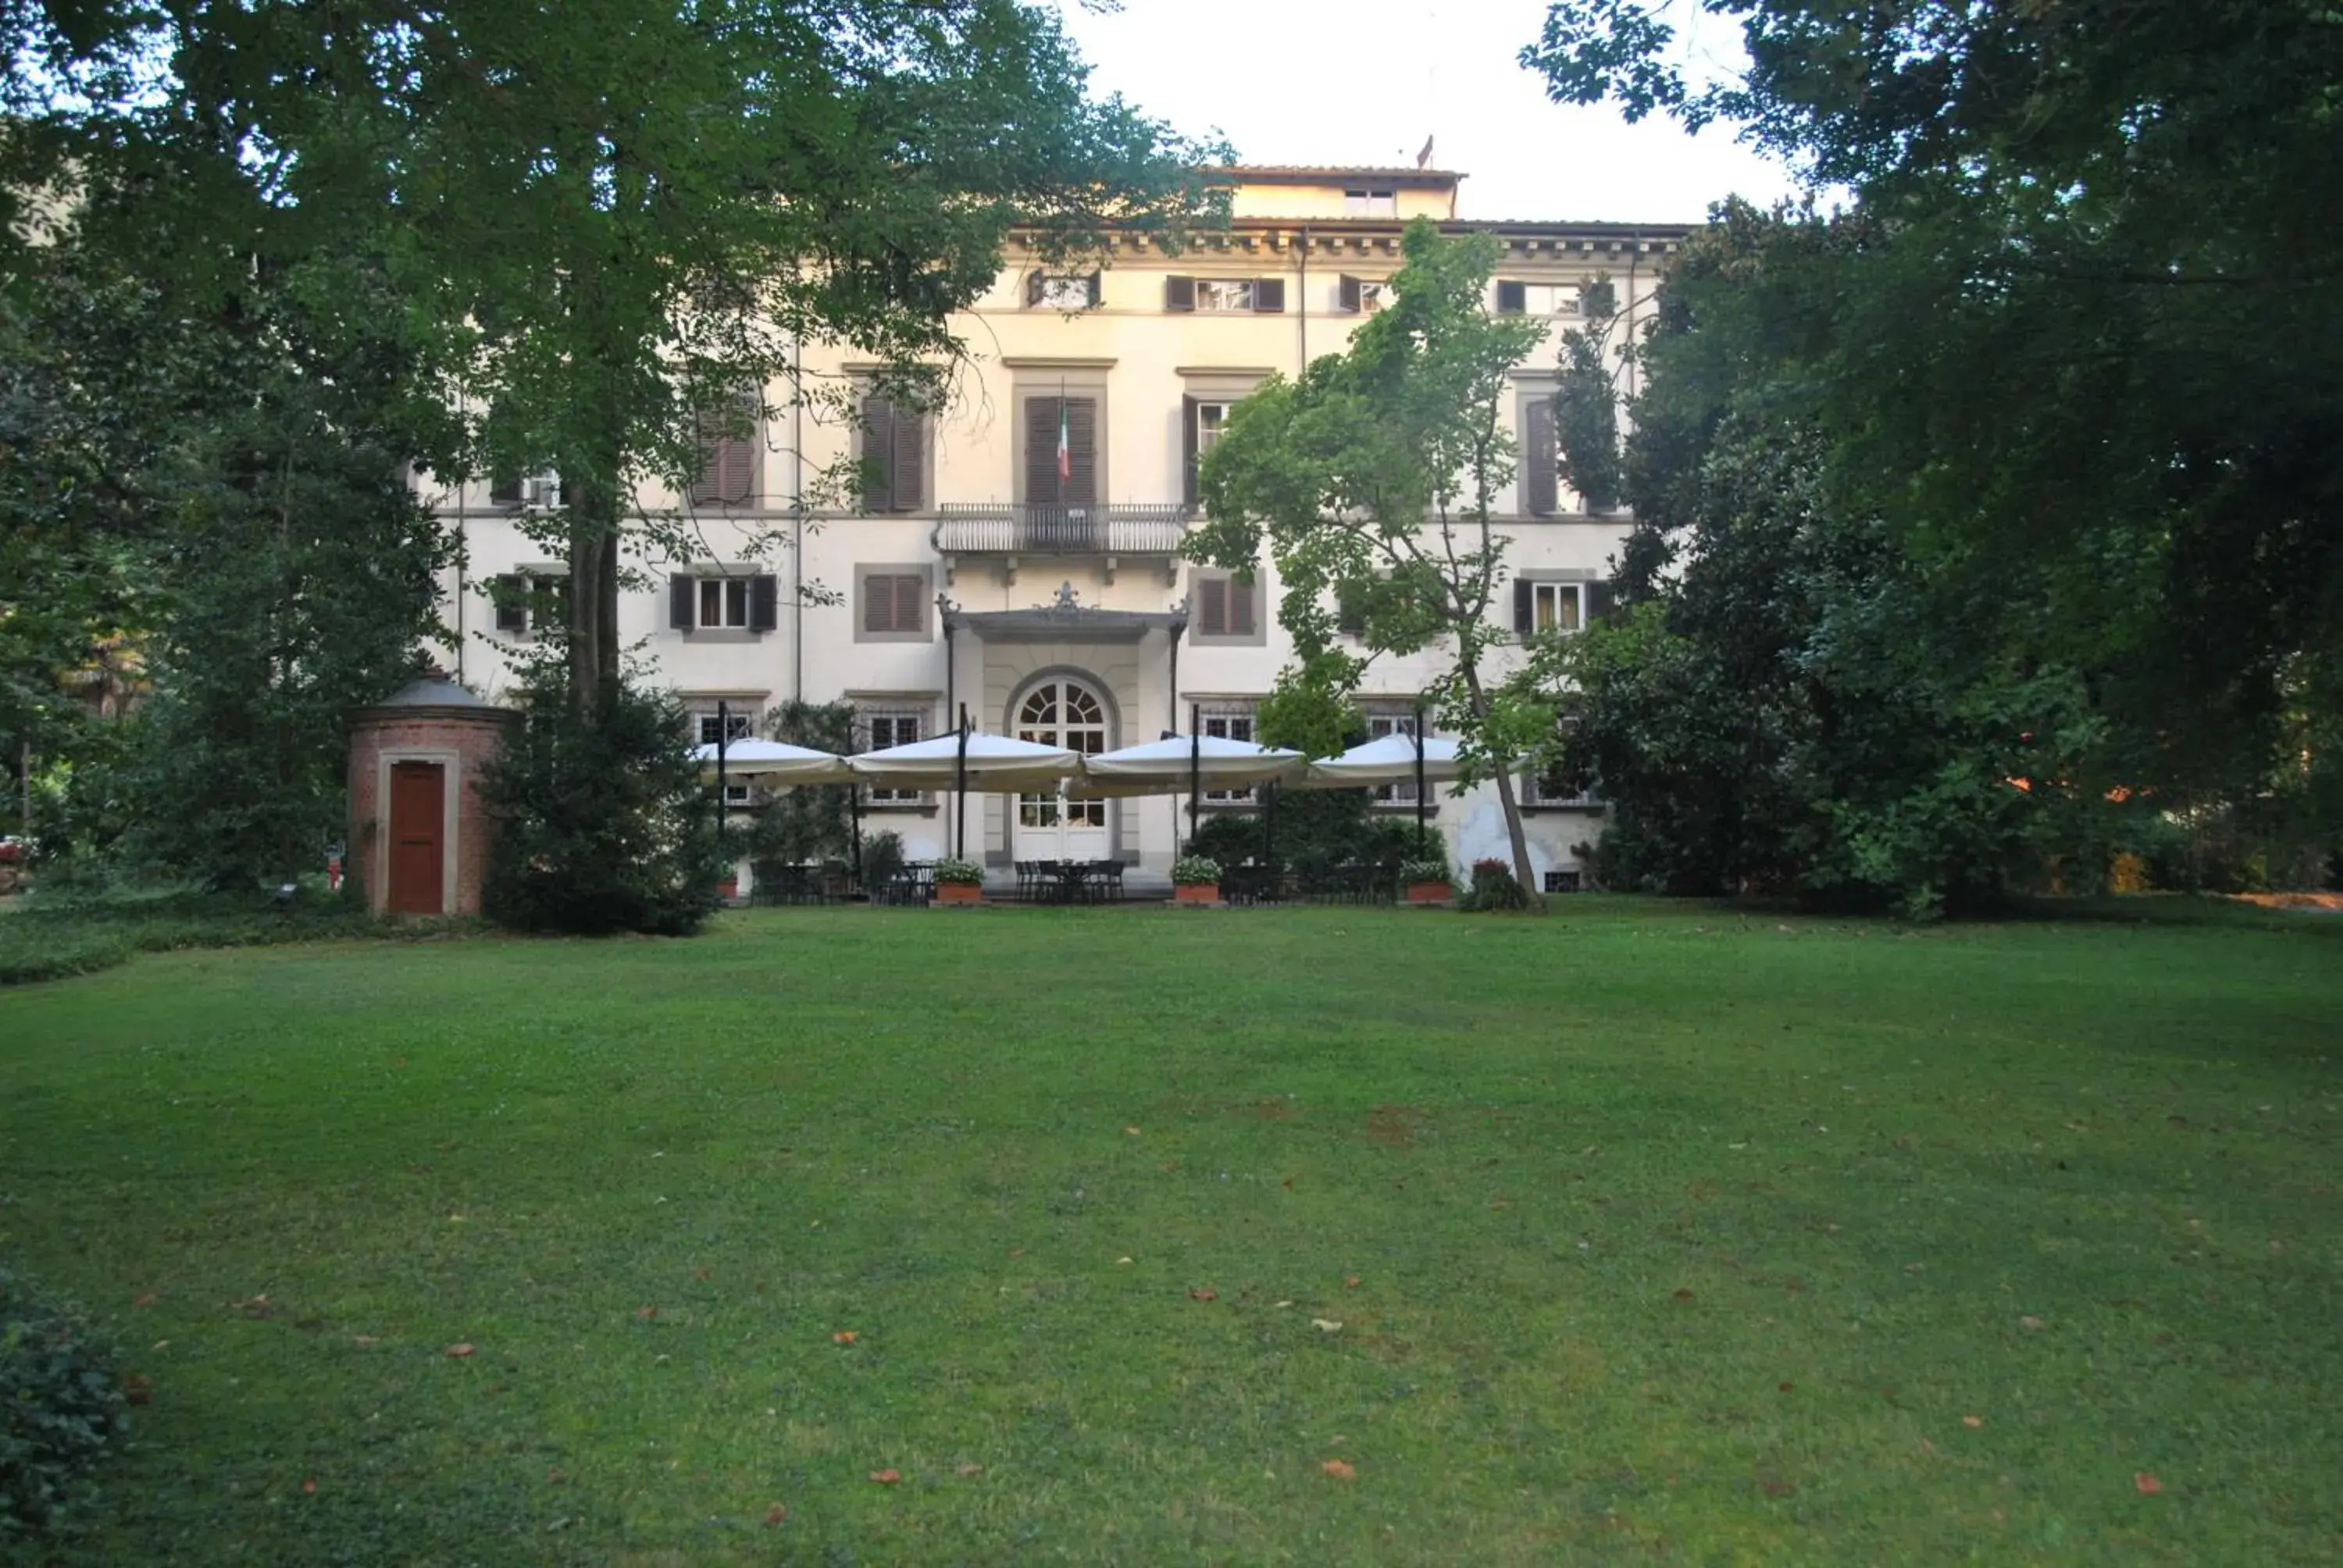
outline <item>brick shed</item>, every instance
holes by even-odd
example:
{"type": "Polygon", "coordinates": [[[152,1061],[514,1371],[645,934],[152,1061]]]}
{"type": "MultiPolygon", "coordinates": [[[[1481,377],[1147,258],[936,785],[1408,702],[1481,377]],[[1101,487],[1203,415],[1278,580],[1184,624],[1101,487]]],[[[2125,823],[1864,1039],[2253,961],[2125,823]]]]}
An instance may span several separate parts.
{"type": "Polygon", "coordinates": [[[353,725],[348,779],[349,855],[373,912],[419,915],[478,915],[478,911],[493,828],[478,791],[480,771],[500,749],[512,711],[489,703],[434,670],[376,707],[361,710],[353,725]]]}

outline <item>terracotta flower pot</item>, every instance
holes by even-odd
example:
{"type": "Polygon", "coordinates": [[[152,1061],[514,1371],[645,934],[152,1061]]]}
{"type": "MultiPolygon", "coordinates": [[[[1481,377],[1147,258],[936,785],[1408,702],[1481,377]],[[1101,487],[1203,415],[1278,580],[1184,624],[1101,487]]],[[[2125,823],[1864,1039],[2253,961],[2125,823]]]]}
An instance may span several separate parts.
{"type": "Polygon", "coordinates": [[[1216,883],[1182,883],[1175,885],[1175,902],[1182,904],[1217,904],[1220,900],[1220,890],[1216,883]]]}
{"type": "Polygon", "coordinates": [[[944,904],[975,905],[982,901],[982,889],[980,885],[961,883],[937,883],[936,888],[936,901],[944,904]]]}
{"type": "Polygon", "coordinates": [[[1430,905],[1443,904],[1453,901],[1453,894],[1452,884],[1444,880],[1412,882],[1408,884],[1406,891],[1407,900],[1410,904],[1430,905]]]}

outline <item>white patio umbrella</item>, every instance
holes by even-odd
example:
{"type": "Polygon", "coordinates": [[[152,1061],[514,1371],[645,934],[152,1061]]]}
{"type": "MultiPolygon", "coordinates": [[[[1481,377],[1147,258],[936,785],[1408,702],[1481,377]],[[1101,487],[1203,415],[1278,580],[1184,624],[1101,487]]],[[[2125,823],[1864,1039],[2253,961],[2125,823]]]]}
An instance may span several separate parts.
{"type": "Polygon", "coordinates": [[[843,759],[832,753],[772,740],[744,739],[726,743],[719,757],[719,746],[711,742],[694,748],[694,757],[711,774],[720,767],[727,775],[774,786],[801,784],[836,784],[851,782],[854,776],[843,759]]]}
{"type": "MultiPolygon", "coordinates": [[[[987,793],[1056,793],[1061,779],[1080,773],[1080,756],[1068,749],[963,729],[950,734],[852,756],[846,760],[857,778],[895,789],[950,789],[964,798],[971,785],[987,793]]],[[[964,806],[957,827],[955,850],[964,849],[964,806]]]]}
{"type": "Polygon", "coordinates": [[[1299,752],[1212,735],[1178,735],[1082,758],[1082,777],[1069,788],[1069,795],[1090,797],[1161,794],[1203,789],[1240,789],[1299,776],[1305,760],[1299,752]]]}
{"type": "Polygon", "coordinates": [[[1455,740],[1397,731],[1353,748],[1334,758],[1312,762],[1303,788],[1350,788],[1409,783],[1414,785],[1419,850],[1428,848],[1428,785],[1454,780],[1461,773],[1455,740]]]}

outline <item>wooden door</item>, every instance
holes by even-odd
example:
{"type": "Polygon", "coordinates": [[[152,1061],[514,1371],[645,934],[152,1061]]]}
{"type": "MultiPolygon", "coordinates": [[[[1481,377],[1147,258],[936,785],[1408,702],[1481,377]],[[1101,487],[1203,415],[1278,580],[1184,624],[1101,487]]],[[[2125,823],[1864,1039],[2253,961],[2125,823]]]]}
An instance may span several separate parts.
{"type": "Polygon", "coordinates": [[[444,911],[443,853],[445,767],[440,763],[398,762],[390,770],[388,909],[393,913],[437,915],[444,911]]]}

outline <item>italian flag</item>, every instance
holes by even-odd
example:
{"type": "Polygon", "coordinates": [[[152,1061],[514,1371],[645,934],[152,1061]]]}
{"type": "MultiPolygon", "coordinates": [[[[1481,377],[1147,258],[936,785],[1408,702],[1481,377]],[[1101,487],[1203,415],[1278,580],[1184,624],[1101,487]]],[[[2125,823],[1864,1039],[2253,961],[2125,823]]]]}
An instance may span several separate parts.
{"type": "Polygon", "coordinates": [[[1060,403],[1060,418],[1057,451],[1057,470],[1059,480],[1062,483],[1071,478],[1071,450],[1067,400],[1061,397],[1060,403]]]}

